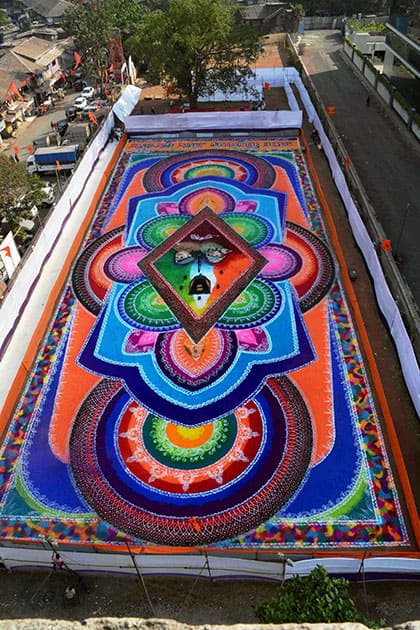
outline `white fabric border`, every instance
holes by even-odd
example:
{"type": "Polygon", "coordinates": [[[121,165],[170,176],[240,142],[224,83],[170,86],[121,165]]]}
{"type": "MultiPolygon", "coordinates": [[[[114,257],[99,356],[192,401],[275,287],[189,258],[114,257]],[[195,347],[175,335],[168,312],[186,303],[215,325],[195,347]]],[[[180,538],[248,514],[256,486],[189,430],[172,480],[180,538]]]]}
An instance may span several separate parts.
{"type": "Polygon", "coordinates": [[[70,249],[99,183],[103,173],[116,147],[116,143],[110,144],[104,149],[114,124],[114,115],[110,113],[89,147],[43,229],[39,231],[38,239],[34,245],[31,253],[16,275],[10,290],[6,295],[1,307],[0,328],[0,347],[2,351],[0,366],[0,409],[3,407],[11,385],[20,366],[29,343],[42,315],[50,291],[60,272],[62,263],[70,249]]]}
{"type": "MultiPolygon", "coordinates": [[[[306,576],[318,565],[323,565],[330,575],[355,575],[362,573],[367,578],[371,572],[377,577],[378,573],[388,580],[397,575],[407,578],[414,577],[420,573],[420,560],[411,558],[387,557],[369,557],[363,561],[359,558],[343,557],[318,558],[303,560],[279,553],[276,560],[250,559],[239,558],[232,555],[215,556],[203,554],[183,554],[138,554],[133,557],[142,575],[166,575],[226,579],[252,579],[280,581],[297,575],[306,576]]],[[[127,552],[115,553],[101,553],[99,544],[96,553],[63,550],[58,546],[61,557],[69,568],[77,573],[114,572],[129,575],[137,575],[133,559],[127,552]]],[[[13,546],[0,548],[0,560],[8,570],[30,567],[42,568],[52,570],[52,550],[41,548],[20,548],[13,546]]]]}
{"type": "Polygon", "coordinates": [[[300,129],[302,124],[302,111],[246,111],[224,112],[189,112],[181,114],[148,115],[130,116],[125,121],[126,130],[129,135],[165,133],[179,133],[187,131],[239,131],[257,130],[300,129]]]}

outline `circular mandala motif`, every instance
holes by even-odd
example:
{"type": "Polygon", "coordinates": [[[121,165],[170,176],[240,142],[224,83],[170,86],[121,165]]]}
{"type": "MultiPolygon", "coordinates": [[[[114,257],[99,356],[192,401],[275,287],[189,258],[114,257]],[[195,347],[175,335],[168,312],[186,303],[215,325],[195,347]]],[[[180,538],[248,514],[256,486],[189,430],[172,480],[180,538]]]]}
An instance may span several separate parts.
{"type": "Polygon", "coordinates": [[[237,338],[235,334],[229,331],[219,330],[215,326],[197,343],[193,342],[187,333],[182,329],[161,335],[157,338],[155,349],[157,362],[161,370],[173,382],[177,383],[181,388],[196,391],[215,381],[232,363],[235,358],[237,350],[237,338]]]}
{"type": "Polygon", "coordinates": [[[220,150],[209,150],[203,151],[195,151],[171,156],[158,162],[149,168],[144,176],[143,185],[147,191],[158,191],[197,175],[202,176],[212,171],[218,176],[224,176],[228,172],[233,175],[233,179],[261,188],[271,188],[275,180],[275,171],[269,162],[255,155],[238,151],[220,150]]]}
{"type": "Polygon", "coordinates": [[[257,396],[224,418],[193,429],[189,434],[178,426],[155,419],[137,402],[133,401],[117,381],[106,380],[99,383],[83,403],[76,418],[70,442],[70,460],[75,481],[89,505],[105,520],[124,532],[143,540],[166,545],[203,545],[237,536],[256,527],[274,515],[299,488],[310,460],[312,445],[312,434],[310,418],[303,400],[295,386],[285,377],[269,379],[257,396]],[[194,467],[192,459],[199,453],[200,447],[204,447],[204,461],[194,467]],[[184,467],[176,458],[184,453],[184,467]],[[185,456],[189,441],[192,457],[185,456]],[[216,454],[215,446],[225,444],[216,454]],[[215,428],[219,422],[219,434],[215,428]]]}
{"type": "Polygon", "coordinates": [[[282,301],[280,291],[275,285],[256,279],[254,279],[228,308],[218,321],[217,325],[221,328],[233,328],[237,329],[259,326],[273,317],[274,314],[278,312],[282,301]]]}
{"type": "MultiPolygon", "coordinates": [[[[210,164],[205,163],[203,164],[198,164],[192,168],[178,169],[174,172],[173,177],[176,181],[180,181],[202,177],[216,176],[234,179],[235,177],[235,170],[237,175],[238,168],[234,169],[227,165],[219,163],[219,164],[214,163],[210,164]]],[[[243,169],[241,174],[246,175],[245,169],[243,169]]]]}
{"type": "Polygon", "coordinates": [[[137,235],[137,239],[140,244],[152,249],[164,241],[180,227],[184,225],[190,218],[182,215],[172,215],[166,216],[158,217],[147,222],[139,231],[137,235]]]}
{"type": "Polygon", "coordinates": [[[255,247],[260,247],[268,243],[272,239],[274,231],[270,222],[259,216],[258,217],[249,213],[243,213],[235,212],[222,216],[223,220],[251,245],[255,247]]]}
{"type": "Polygon", "coordinates": [[[130,283],[138,279],[143,275],[138,265],[138,263],[147,252],[139,247],[129,247],[115,253],[110,256],[106,261],[104,267],[105,274],[113,281],[124,283],[130,283]]]}
{"type": "Polygon", "coordinates": [[[328,248],[323,241],[313,233],[297,224],[287,222],[286,241],[286,245],[292,249],[294,253],[302,259],[304,263],[301,267],[293,276],[291,280],[295,288],[299,298],[299,306],[304,313],[309,310],[318,303],[328,292],[333,282],[335,275],[334,261],[328,248]]]}
{"type": "Polygon", "coordinates": [[[150,283],[146,280],[129,287],[123,292],[118,301],[118,311],[121,318],[131,326],[148,330],[154,330],[158,331],[167,330],[172,330],[179,327],[179,323],[165,303],[150,283]]]}
{"type": "Polygon", "coordinates": [[[111,285],[111,281],[104,271],[104,268],[107,258],[121,249],[123,237],[124,227],[118,227],[103,235],[94,241],[82,251],[76,262],[72,276],[72,285],[77,298],[88,311],[96,315],[99,314],[104,299],[108,290],[111,285]]]}
{"type": "Polygon", "coordinates": [[[268,262],[260,273],[265,278],[275,281],[279,281],[284,280],[293,276],[299,272],[302,266],[302,260],[301,256],[290,248],[283,245],[273,244],[264,246],[260,249],[260,253],[268,260],[268,262]]]}
{"type": "Polygon", "coordinates": [[[186,427],[168,422],[150,414],[145,420],[142,430],[142,438],[146,449],[151,456],[163,465],[187,470],[206,467],[211,465],[224,456],[231,449],[236,437],[237,431],[235,415],[226,416],[213,422],[195,427],[186,427]]]}

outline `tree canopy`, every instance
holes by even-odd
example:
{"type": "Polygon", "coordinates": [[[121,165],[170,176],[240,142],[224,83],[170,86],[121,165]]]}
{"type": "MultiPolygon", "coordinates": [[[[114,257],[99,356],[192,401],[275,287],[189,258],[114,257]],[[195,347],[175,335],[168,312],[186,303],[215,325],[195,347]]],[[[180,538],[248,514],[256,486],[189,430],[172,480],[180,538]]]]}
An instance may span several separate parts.
{"type": "Polygon", "coordinates": [[[232,91],[245,86],[251,71],[250,66],[259,55],[259,37],[244,21],[237,5],[231,0],[168,0],[167,9],[151,11],[145,15],[142,25],[136,34],[127,40],[126,47],[139,63],[146,62],[149,69],[148,73],[151,81],[166,82],[171,85],[172,93],[188,97],[192,109],[196,107],[199,96],[217,89],[232,91]]]}
{"type": "Polygon", "coordinates": [[[145,9],[131,0],[104,0],[100,3],[96,0],[86,0],[86,2],[74,5],[66,12],[64,25],[67,32],[73,36],[76,50],[82,56],[85,72],[98,82],[102,83],[105,68],[109,65],[109,46],[115,36],[116,30],[123,37],[135,32],[142,19],[145,9]]]}
{"type": "Polygon", "coordinates": [[[39,177],[28,175],[24,166],[5,154],[0,154],[0,218],[1,232],[4,234],[11,229],[14,233],[19,229],[20,223],[23,219],[32,219],[31,209],[42,201],[43,197],[42,187],[42,183],[39,177]]]}
{"type": "Polygon", "coordinates": [[[10,21],[4,9],[0,10],[0,26],[1,26],[9,24],[10,21]]]}

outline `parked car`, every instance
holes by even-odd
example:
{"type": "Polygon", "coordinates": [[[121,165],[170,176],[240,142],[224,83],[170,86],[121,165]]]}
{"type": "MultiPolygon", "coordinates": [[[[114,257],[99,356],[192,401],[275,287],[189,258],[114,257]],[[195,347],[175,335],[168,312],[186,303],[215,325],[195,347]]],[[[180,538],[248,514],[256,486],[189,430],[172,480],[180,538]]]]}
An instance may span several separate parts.
{"type": "Polygon", "coordinates": [[[51,205],[55,202],[56,196],[56,192],[55,185],[51,185],[51,183],[47,181],[45,181],[42,188],[42,192],[44,196],[42,200],[42,205],[51,205]]]}
{"type": "Polygon", "coordinates": [[[99,106],[97,102],[96,101],[91,103],[90,103],[82,110],[85,112],[90,112],[88,111],[95,112],[98,108],[99,106]]]}
{"type": "Polygon", "coordinates": [[[85,98],[87,99],[91,99],[95,97],[95,88],[91,86],[85,86],[81,92],[80,96],[85,98]]]}
{"type": "Polygon", "coordinates": [[[76,109],[81,110],[83,110],[88,104],[88,102],[86,98],[82,96],[78,96],[73,103],[73,105],[76,109]]]}

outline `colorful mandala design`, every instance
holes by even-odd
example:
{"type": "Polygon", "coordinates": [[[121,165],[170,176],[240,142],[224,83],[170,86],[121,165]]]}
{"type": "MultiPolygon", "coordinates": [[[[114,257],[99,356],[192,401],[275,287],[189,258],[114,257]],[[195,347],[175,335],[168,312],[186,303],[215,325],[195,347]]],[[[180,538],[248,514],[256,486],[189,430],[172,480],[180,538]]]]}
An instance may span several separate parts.
{"type": "Polygon", "coordinates": [[[209,546],[213,549],[307,549],[406,546],[409,542],[345,298],[335,275],[335,268],[297,139],[215,138],[211,140],[130,140],[124,149],[66,287],[11,426],[0,462],[0,537],[30,541],[46,535],[65,542],[123,544],[126,539],[138,545],[209,546]]]}
{"type": "Polygon", "coordinates": [[[171,156],[158,162],[149,169],[144,177],[144,186],[147,191],[159,191],[177,183],[201,177],[227,177],[256,187],[268,189],[273,185],[275,178],[275,171],[269,162],[253,154],[234,151],[213,149],[214,150],[188,152],[181,155],[171,156]]]}
{"type": "Polygon", "coordinates": [[[81,408],[73,430],[71,444],[71,463],[76,480],[87,500],[102,517],[132,535],[163,544],[180,545],[201,544],[204,539],[209,542],[225,539],[255,527],[277,511],[299,487],[309,462],[312,446],[310,418],[299,392],[285,377],[271,380],[254,399],[229,416],[201,427],[187,428],[172,424],[150,415],[146,410],[132,401],[124,390],[114,381],[102,381],[81,408]],[[113,438],[118,433],[118,444],[113,438]]]}

